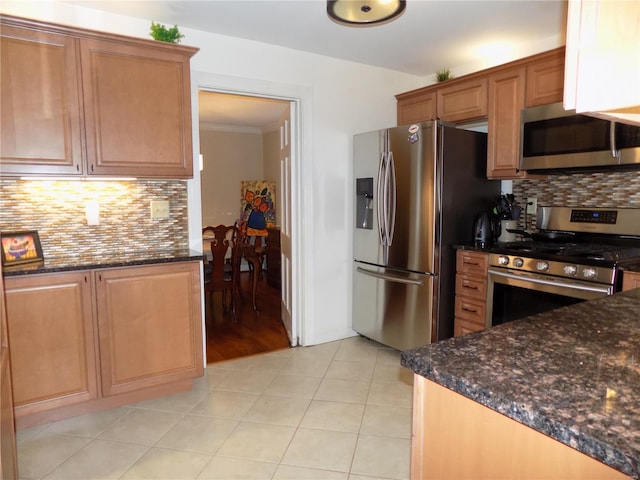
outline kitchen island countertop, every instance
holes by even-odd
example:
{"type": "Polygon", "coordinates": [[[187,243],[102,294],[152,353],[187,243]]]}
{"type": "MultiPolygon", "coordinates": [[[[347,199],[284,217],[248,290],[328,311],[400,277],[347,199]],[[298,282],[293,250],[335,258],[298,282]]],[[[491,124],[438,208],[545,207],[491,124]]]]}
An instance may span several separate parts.
{"type": "Polygon", "coordinates": [[[91,255],[71,256],[63,258],[45,258],[44,262],[24,264],[4,268],[3,272],[5,276],[11,276],[48,273],[116,267],[138,266],[152,264],[203,260],[202,254],[189,249],[167,249],[165,250],[132,250],[114,251],[106,255],[91,255]]]}
{"type": "Polygon", "coordinates": [[[640,479],[640,342],[640,288],[536,315],[481,331],[402,352],[402,365],[430,380],[561,442],[636,479],[640,479]]]}

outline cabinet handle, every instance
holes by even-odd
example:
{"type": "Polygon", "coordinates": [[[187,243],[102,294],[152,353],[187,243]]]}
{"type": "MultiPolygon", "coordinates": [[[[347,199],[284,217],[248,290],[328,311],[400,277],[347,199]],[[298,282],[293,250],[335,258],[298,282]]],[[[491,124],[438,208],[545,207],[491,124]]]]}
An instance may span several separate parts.
{"type": "Polygon", "coordinates": [[[98,276],[99,281],[102,282],[102,276],[100,273],[98,276]]]}
{"type": "Polygon", "coordinates": [[[473,309],[469,309],[469,308],[463,306],[462,309],[464,311],[466,311],[472,313],[477,313],[477,310],[473,309]]]}
{"type": "Polygon", "coordinates": [[[80,171],[80,167],[79,164],[76,164],[76,171],[78,172],[80,171]]]}
{"type": "Polygon", "coordinates": [[[475,262],[471,262],[471,261],[464,260],[463,263],[467,265],[478,266],[479,266],[479,263],[475,262]]]}
{"type": "Polygon", "coordinates": [[[466,288],[476,290],[478,290],[478,288],[477,286],[473,286],[468,283],[469,282],[464,281],[463,283],[463,287],[466,288]]]}

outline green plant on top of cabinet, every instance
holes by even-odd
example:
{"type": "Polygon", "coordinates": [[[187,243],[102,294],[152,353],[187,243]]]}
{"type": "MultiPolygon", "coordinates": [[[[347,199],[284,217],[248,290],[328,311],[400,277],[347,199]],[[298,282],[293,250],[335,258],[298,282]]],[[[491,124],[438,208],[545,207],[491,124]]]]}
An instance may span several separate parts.
{"type": "Polygon", "coordinates": [[[193,173],[192,164],[190,71],[190,57],[197,52],[196,48],[48,24],[2,15],[0,19],[2,26],[2,62],[13,67],[1,69],[2,145],[0,152],[0,174],[5,175],[89,175],[132,176],[148,178],[191,178],[193,173]]]}

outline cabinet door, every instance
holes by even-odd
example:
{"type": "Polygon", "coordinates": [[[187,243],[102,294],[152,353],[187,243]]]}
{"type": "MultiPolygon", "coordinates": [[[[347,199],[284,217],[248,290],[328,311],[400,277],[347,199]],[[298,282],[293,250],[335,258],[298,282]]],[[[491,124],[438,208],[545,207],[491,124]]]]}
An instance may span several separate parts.
{"type": "Polygon", "coordinates": [[[638,288],[640,288],[640,273],[625,271],[623,275],[623,282],[622,289],[623,291],[638,288]]]}
{"type": "Polygon", "coordinates": [[[6,278],[6,293],[9,339],[16,415],[20,416],[81,402],[97,397],[94,333],[92,310],[92,292],[90,275],[87,271],[44,275],[31,275],[6,278]]]}
{"type": "Polygon", "coordinates": [[[406,99],[399,99],[397,105],[397,121],[399,125],[428,121],[436,119],[436,91],[432,91],[406,99]]]}
{"type": "Polygon", "coordinates": [[[564,77],[564,51],[560,50],[552,58],[545,58],[531,63],[527,65],[526,92],[526,97],[525,106],[530,107],[563,101],[564,77]]]}
{"type": "Polygon", "coordinates": [[[564,89],[564,109],[574,109],[579,113],[640,125],[640,2],[633,0],[608,1],[602,0],[570,0],[568,4],[566,46],[566,71],[564,89]]]}
{"type": "Polygon", "coordinates": [[[0,54],[0,103],[1,107],[0,152],[0,174],[5,175],[36,174],[57,174],[70,175],[82,173],[82,164],[80,105],[80,89],[76,48],[76,41],[71,37],[3,24],[1,29],[0,54]]]}
{"type": "Polygon", "coordinates": [[[487,78],[480,78],[478,79],[468,80],[451,86],[438,89],[437,94],[437,114],[438,118],[444,121],[457,122],[487,117],[487,78]]]}
{"type": "Polygon", "coordinates": [[[521,67],[495,73],[489,77],[488,143],[487,160],[487,175],[489,179],[516,178],[522,175],[518,172],[520,140],[520,113],[525,101],[525,68],[521,67]]]}
{"type": "Polygon", "coordinates": [[[196,262],[111,269],[96,272],[97,306],[103,395],[107,396],[180,380],[189,379],[202,375],[203,370],[200,289],[200,265],[196,262]]]}
{"type": "Polygon", "coordinates": [[[7,334],[5,294],[4,283],[1,269],[0,272],[0,478],[9,480],[17,478],[17,467],[13,402],[9,351],[7,334]]]}
{"type": "Polygon", "coordinates": [[[90,39],[80,39],[81,49],[87,144],[87,168],[89,174],[124,175],[143,177],[166,177],[187,178],[192,176],[191,109],[189,56],[180,51],[174,51],[164,48],[90,39]]]}

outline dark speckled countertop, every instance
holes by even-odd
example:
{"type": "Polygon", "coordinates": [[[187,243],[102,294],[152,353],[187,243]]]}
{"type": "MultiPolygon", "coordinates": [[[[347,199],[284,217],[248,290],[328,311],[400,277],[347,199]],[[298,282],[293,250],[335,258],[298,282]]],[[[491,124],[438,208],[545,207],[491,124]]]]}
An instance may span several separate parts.
{"type": "Polygon", "coordinates": [[[115,267],[135,266],[153,264],[203,260],[202,254],[188,249],[173,250],[113,251],[108,256],[102,255],[95,255],[73,256],[62,258],[45,258],[45,262],[12,266],[3,270],[4,276],[11,276],[47,273],[115,267]]]}
{"type": "Polygon", "coordinates": [[[431,380],[578,450],[636,479],[640,479],[640,288],[540,314],[481,331],[402,352],[402,365],[431,380]]]}

